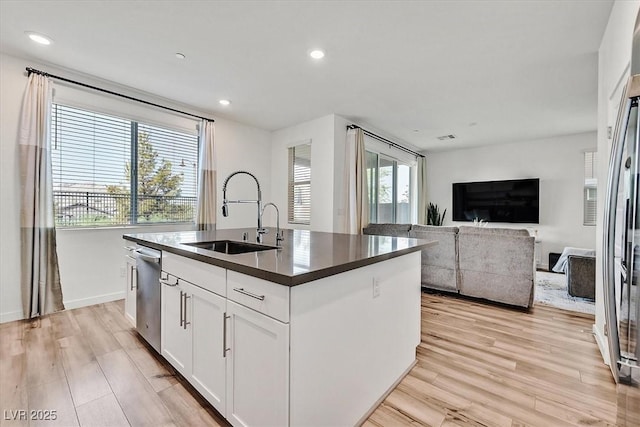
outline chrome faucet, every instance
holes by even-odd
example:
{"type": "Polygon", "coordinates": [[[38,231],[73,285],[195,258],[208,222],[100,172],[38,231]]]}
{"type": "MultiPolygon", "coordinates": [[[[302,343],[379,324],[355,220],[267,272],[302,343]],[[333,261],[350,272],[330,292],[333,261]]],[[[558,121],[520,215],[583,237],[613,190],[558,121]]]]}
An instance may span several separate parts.
{"type": "Polygon", "coordinates": [[[275,208],[276,212],[276,223],[277,221],[276,230],[276,245],[277,247],[281,247],[281,243],[284,239],[284,238],[280,229],[279,222],[279,209],[274,203],[270,202],[266,204],[265,204],[262,210],[262,214],[263,216],[265,210],[268,206],[272,206],[275,208]]]}
{"type": "Polygon", "coordinates": [[[225,180],[223,184],[223,198],[222,213],[224,217],[228,217],[228,203],[257,203],[257,235],[256,239],[258,243],[262,243],[263,239],[262,235],[269,231],[262,226],[262,214],[263,210],[262,205],[262,201],[261,188],[258,180],[252,173],[245,171],[236,171],[229,175],[225,180]],[[257,200],[227,200],[226,192],[227,190],[227,184],[232,177],[239,174],[247,174],[255,180],[257,187],[257,200]]]}

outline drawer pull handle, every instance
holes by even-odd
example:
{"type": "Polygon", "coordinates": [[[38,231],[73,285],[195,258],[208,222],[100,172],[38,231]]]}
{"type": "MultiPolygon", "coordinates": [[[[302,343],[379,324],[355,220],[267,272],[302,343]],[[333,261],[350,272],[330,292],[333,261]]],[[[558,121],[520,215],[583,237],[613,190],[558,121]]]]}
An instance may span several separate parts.
{"type": "Polygon", "coordinates": [[[175,283],[172,283],[168,281],[171,276],[169,275],[166,276],[168,277],[161,277],[159,280],[160,284],[166,285],[169,286],[174,287],[178,285],[178,279],[174,277],[175,279],[175,283]]]}
{"type": "Polygon", "coordinates": [[[258,295],[247,291],[242,288],[233,288],[233,290],[237,292],[262,301],[264,301],[265,297],[264,295],[258,295]]]}

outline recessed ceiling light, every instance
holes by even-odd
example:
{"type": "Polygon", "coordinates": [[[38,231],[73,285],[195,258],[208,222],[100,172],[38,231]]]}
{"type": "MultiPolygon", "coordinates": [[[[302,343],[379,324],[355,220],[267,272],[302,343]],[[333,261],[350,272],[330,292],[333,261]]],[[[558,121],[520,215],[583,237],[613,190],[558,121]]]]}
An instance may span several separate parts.
{"type": "Polygon", "coordinates": [[[227,106],[231,104],[231,101],[225,99],[221,99],[220,101],[219,99],[219,103],[224,106],[227,106]]]}
{"type": "Polygon", "coordinates": [[[180,53],[176,53],[175,55],[177,59],[181,59],[181,60],[186,58],[186,56],[184,54],[180,53]]]}
{"type": "Polygon", "coordinates": [[[42,34],[31,31],[26,31],[25,34],[33,41],[40,44],[45,45],[49,45],[52,43],[52,39],[42,34]]]}
{"type": "Polygon", "coordinates": [[[320,50],[314,50],[309,53],[309,55],[314,59],[322,59],[325,55],[324,51],[320,50]]]}

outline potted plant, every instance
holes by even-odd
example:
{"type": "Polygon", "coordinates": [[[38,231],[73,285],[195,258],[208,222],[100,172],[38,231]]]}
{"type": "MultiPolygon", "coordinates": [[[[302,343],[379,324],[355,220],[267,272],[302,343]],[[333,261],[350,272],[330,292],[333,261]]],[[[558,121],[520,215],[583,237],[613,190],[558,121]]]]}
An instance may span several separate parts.
{"type": "Polygon", "coordinates": [[[439,208],[437,204],[429,203],[427,210],[427,225],[442,226],[444,222],[444,220],[446,213],[446,208],[442,214],[440,214],[439,208]]]}

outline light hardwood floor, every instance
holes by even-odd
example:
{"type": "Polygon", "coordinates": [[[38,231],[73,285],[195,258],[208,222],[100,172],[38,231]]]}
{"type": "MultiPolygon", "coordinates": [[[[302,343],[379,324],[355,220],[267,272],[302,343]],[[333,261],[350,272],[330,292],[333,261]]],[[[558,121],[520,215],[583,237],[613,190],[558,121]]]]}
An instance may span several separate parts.
{"type": "MultiPolygon", "coordinates": [[[[540,306],[526,312],[451,297],[424,294],[422,298],[422,342],[418,349],[418,364],[364,424],[368,427],[405,425],[454,426],[520,426],[607,425],[640,426],[640,390],[613,384],[608,368],[602,363],[591,332],[594,317],[540,306]]],[[[8,420],[18,410],[56,410],[56,421],[31,421],[30,425],[95,426],[218,426],[227,424],[168,364],[146,347],[124,318],[122,300],[54,314],[33,322],[14,322],[0,325],[0,426],[29,425],[26,421],[8,420]]]]}

